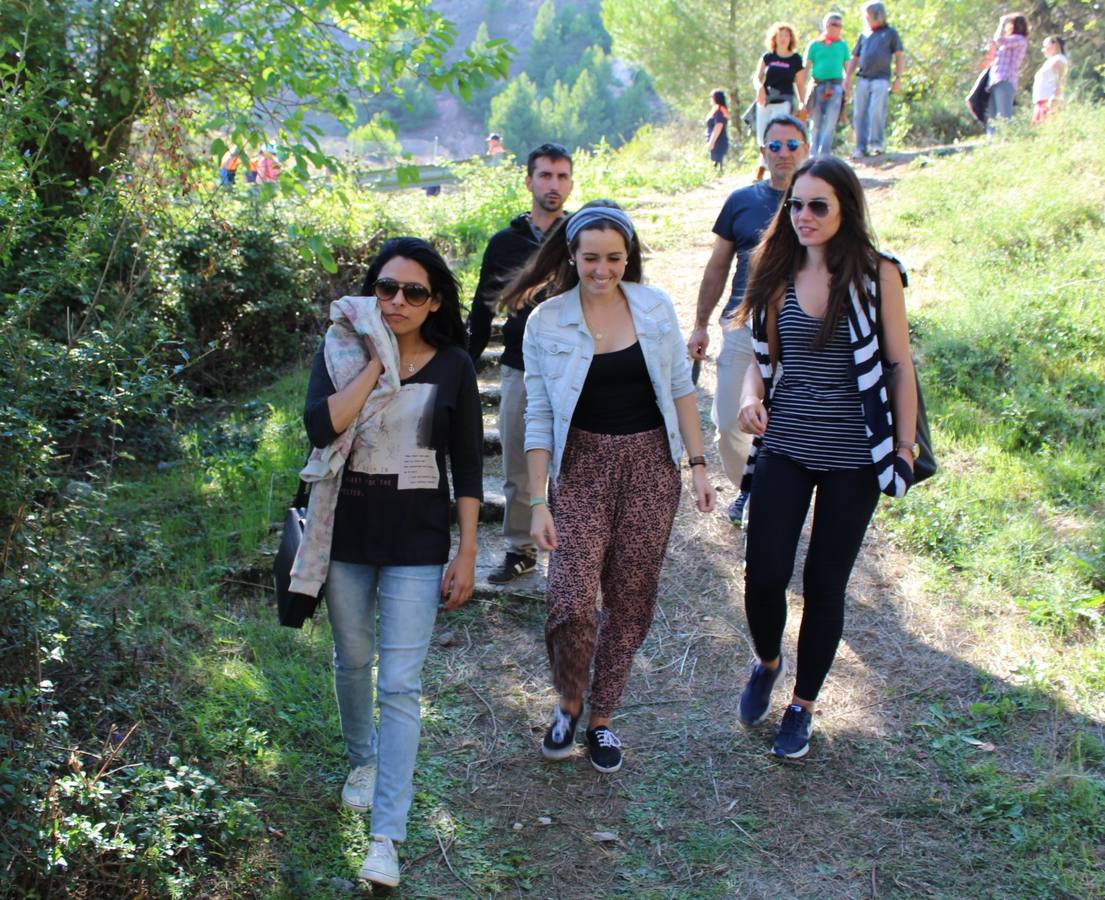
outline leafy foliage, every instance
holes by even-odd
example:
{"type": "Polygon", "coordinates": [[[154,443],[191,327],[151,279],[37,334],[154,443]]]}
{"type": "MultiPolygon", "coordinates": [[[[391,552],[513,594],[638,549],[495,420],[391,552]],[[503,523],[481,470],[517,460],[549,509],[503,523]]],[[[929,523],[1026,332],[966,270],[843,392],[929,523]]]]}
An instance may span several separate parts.
{"type": "Polygon", "coordinates": [[[642,71],[633,75],[625,86],[616,79],[609,53],[610,39],[599,18],[597,2],[577,6],[565,4],[557,9],[554,0],[546,0],[539,9],[533,27],[533,40],[527,70],[489,100],[489,128],[502,134],[505,147],[521,157],[533,147],[552,139],[570,148],[589,148],[605,141],[617,147],[651,116],[651,87],[642,71]]]}

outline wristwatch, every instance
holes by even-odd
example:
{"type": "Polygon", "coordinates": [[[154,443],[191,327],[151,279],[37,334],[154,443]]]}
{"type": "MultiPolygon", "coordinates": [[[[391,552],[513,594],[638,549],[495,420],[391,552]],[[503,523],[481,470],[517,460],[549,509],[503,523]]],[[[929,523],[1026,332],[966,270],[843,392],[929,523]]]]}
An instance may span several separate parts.
{"type": "Polygon", "coordinates": [[[688,468],[692,468],[696,466],[706,466],[706,458],[700,455],[696,456],[690,457],[688,461],[688,468]]]}
{"type": "Polygon", "coordinates": [[[899,441],[896,445],[896,450],[907,449],[910,451],[913,459],[917,460],[919,457],[920,448],[917,442],[908,443],[910,442],[899,441]]]}

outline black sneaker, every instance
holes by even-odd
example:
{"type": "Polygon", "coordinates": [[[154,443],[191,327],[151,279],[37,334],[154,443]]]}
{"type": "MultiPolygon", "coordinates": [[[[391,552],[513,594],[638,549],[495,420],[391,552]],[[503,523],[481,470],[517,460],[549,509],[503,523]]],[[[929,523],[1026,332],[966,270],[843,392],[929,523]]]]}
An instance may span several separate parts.
{"type": "Polygon", "coordinates": [[[543,740],[541,750],[543,756],[548,759],[555,760],[563,759],[572,754],[575,748],[574,737],[579,715],[573,716],[563,711],[558,705],[554,711],[552,720],[543,740]]]}
{"type": "Polygon", "coordinates": [[[520,576],[533,572],[536,568],[536,556],[522,553],[511,552],[506,553],[504,560],[501,566],[488,575],[488,581],[493,584],[505,584],[520,576]]]}
{"type": "Polygon", "coordinates": [[[772,752],[775,756],[790,759],[798,759],[805,756],[809,749],[809,742],[813,726],[813,715],[800,705],[793,704],[788,706],[774,741],[772,752]]]}
{"type": "Polygon", "coordinates": [[[621,742],[611,729],[603,726],[587,730],[586,735],[591,763],[594,769],[602,773],[613,773],[618,771],[622,764],[621,742]]]}
{"type": "Polygon", "coordinates": [[[785,659],[781,658],[779,666],[773,671],[769,670],[757,661],[754,665],[749,679],[740,697],[739,718],[744,726],[754,726],[763,721],[769,712],[771,695],[778,680],[785,670],[785,659]]]}

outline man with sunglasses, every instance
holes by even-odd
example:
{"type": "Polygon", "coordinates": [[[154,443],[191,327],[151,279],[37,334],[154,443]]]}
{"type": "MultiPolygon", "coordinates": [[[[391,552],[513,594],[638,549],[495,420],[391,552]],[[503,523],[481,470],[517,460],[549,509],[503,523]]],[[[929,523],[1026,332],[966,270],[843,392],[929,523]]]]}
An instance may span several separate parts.
{"type": "MultiPolygon", "coordinates": [[[[713,229],[715,236],[714,246],[699,288],[695,326],[686,345],[693,361],[704,360],[709,340],[709,320],[721,297],[735,254],[738,258],[730,295],[721,315],[722,349],[717,358],[717,380],[711,417],[717,429],[719,451],[726,475],[736,488],[740,484],[752,437],[741,431],[737,425],[743,376],[753,358],[750,328],[731,328],[729,323],[743,299],[752,251],[777,211],[794,172],[807,158],[809,150],[805,125],[794,116],[784,115],[773,119],[765,128],[762,152],[770,178],[733,191],[726,201],[713,229]]],[[[747,493],[741,492],[725,509],[730,521],[735,527],[742,527],[748,498],[747,493]]]]}
{"type": "MultiPolygon", "coordinates": [[[[526,263],[558,220],[565,215],[564,205],[573,187],[571,155],[563,145],[545,142],[528,154],[525,184],[532,197],[531,209],[513,219],[508,226],[492,236],[484,253],[478,284],[468,320],[469,352],[474,362],[478,361],[489,341],[494,310],[499,300],[499,294],[509,278],[526,263]]],[[[502,565],[488,576],[490,583],[503,584],[536,568],[536,548],[530,535],[530,493],[524,445],[524,415],[526,402],[522,340],[531,306],[508,316],[503,326],[503,350],[500,362],[501,380],[499,426],[503,457],[505,508],[503,530],[508,546],[502,565]]]]}

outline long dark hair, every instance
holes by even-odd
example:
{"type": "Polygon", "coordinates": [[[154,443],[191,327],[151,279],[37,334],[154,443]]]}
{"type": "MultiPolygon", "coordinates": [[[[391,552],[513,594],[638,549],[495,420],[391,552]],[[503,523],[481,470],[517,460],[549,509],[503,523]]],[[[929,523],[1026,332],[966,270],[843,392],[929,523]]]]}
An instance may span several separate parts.
{"type": "Polygon", "coordinates": [[[1028,25],[1026,17],[1020,13],[1012,14],[1013,33],[1019,35],[1027,37],[1028,31],[1028,25]]]}
{"type": "Polygon", "coordinates": [[[467,347],[467,337],[461,316],[459,298],[459,286],[447,263],[434,247],[423,239],[412,237],[398,237],[386,241],[372,261],[366,274],[361,293],[365,296],[371,296],[381,269],[393,258],[398,257],[408,259],[422,266],[428,274],[433,298],[441,302],[436,311],[431,312],[420,328],[421,337],[433,347],[459,346],[463,348],[467,347]]]}
{"type": "Polygon", "coordinates": [[[786,284],[793,280],[806,258],[807,251],[799,242],[786,204],[798,179],[807,174],[825,181],[833,189],[840,207],[840,227],[825,247],[826,264],[831,276],[828,304],[814,347],[822,347],[832,336],[850,301],[850,284],[863,294],[864,277],[878,276],[878,254],[870,228],[863,190],[855,173],[850,166],[838,158],[827,156],[807,160],[795,173],[782,204],[753,253],[747,286],[737,321],[742,325],[763,311],[768,310],[786,284]]]}
{"type": "Polygon", "coordinates": [[[715,106],[721,109],[724,114],[728,117],[728,104],[726,96],[722,89],[714,89],[711,94],[711,99],[715,106]]]}
{"type": "MultiPolygon", "coordinates": [[[[579,245],[579,233],[571,243],[566,240],[565,231],[572,216],[559,218],[546,236],[539,249],[503,289],[500,295],[500,306],[507,311],[515,311],[537,302],[538,295],[549,297],[566,292],[579,283],[578,271],[570,262],[579,245]]],[[[643,270],[639,237],[634,233],[632,240],[628,242],[626,268],[622,281],[641,282],[643,270]]],[[[591,230],[614,230],[622,234],[612,222],[599,220],[585,226],[580,233],[591,230]]],[[[601,199],[588,202],[579,211],[592,207],[622,208],[612,200],[601,199]]]]}

